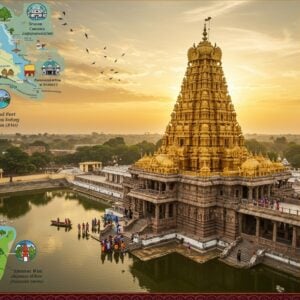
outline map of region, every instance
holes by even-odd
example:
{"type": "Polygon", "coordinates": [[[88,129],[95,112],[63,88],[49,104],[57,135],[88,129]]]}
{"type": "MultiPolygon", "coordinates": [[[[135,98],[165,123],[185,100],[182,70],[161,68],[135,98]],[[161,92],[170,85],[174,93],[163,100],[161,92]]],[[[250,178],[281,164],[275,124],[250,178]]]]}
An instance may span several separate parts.
{"type": "Polygon", "coordinates": [[[14,241],[16,237],[16,231],[13,227],[7,226],[0,226],[0,280],[1,280],[4,274],[5,269],[9,252],[14,241]]]}
{"type": "Polygon", "coordinates": [[[0,5],[0,87],[7,88],[13,92],[22,96],[22,98],[37,99],[43,98],[45,92],[49,92],[49,86],[51,86],[51,80],[60,81],[59,76],[63,69],[63,60],[57,52],[56,48],[51,48],[51,38],[53,34],[51,18],[51,10],[46,4],[36,3],[25,3],[23,11],[19,16],[13,10],[8,7],[0,5]]]}

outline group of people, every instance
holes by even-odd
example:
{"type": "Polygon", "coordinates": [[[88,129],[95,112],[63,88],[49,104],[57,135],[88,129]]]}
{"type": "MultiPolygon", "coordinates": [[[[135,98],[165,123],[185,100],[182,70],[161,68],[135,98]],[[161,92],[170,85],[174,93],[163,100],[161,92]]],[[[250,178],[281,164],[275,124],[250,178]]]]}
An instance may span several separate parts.
{"type": "MultiPolygon", "coordinates": [[[[79,222],[78,227],[78,235],[82,234],[83,235],[88,235],[89,233],[89,224],[88,222],[84,223],[84,221],[81,225],[79,222]]],[[[92,232],[96,232],[98,230],[99,233],[100,231],[100,220],[95,218],[96,219],[92,219],[92,232]]]]}
{"type": "Polygon", "coordinates": [[[273,199],[269,200],[268,198],[263,198],[256,202],[255,200],[254,205],[256,205],[261,206],[273,209],[274,207],[277,210],[279,210],[279,201],[277,200],[274,201],[273,199]]]}
{"type": "MultiPolygon", "coordinates": [[[[65,218],[65,222],[64,222],[67,226],[71,226],[71,220],[69,218],[65,218]]],[[[57,222],[59,225],[60,221],[60,219],[58,216],[57,218],[57,222]]]]}
{"type": "Polygon", "coordinates": [[[125,252],[126,250],[126,246],[123,235],[119,234],[118,234],[114,237],[111,236],[113,235],[109,235],[109,237],[101,241],[101,251],[103,252],[107,252],[118,251],[125,252]]]}

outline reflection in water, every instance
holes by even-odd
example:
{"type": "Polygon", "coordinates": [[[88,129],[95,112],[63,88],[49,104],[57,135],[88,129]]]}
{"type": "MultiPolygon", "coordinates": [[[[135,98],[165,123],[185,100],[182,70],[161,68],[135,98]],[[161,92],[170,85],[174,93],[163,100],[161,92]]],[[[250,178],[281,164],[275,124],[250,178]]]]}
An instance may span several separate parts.
{"type": "Polygon", "coordinates": [[[91,210],[99,208],[99,203],[92,200],[88,199],[84,196],[68,190],[57,190],[52,191],[39,191],[28,193],[28,192],[21,195],[20,194],[8,197],[4,197],[2,200],[2,204],[0,207],[0,214],[5,216],[10,219],[15,219],[20,217],[28,213],[31,209],[31,204],[37,206],[45,206],[55,198],[63,198],[67,200],[75,201],[84,207],[85,210],[91,210]]]}
{"type": "Polygon", "coordinates": [[[277,284],[284,287],[287,292],[300,292],[299,280],[262,266],[249,270],[238,270],[227,266],[216,260],[200,265],[176,253],[146,262],[142,262],[130,254],[118,252],[102,253],[100,244],[88,235],[78,235],[77,223],[90,222],[93,218],[102,219],[106,206],[96,201],[91,200],[72,191],[64,190],[28,193],[4,198],[0,207],[0,220],[6,217],[14,222],[12,226],[16,227],[17,237],[13,249],[19,240],[31,240],[37,246],[37,254],[35,258],[30,264],[30,269],[37,268],[43,270],[43,282],[39,284],[11,284],[11,277],[14,273],[14,269],[25,269],[29,267],[18,261],[13,255],[9,256],[6,270],[0,284],[0,290],[6,292],[12,291],[39,292],[139,292],[143,291],[160,292],[223,292],[230,291],[274,292],[277,284]],[[58,217],[71,219],[74,228],[70,231],[50,225],[50,220],[58,217]]]}
{"type": "Polygon", "coordinates": [[[203,264],[198,264],[187,258],[177,253],[174,253],[145,263],[135,258],[133,264],[130,268],[130,271],[139,281],[140,286],[152,292],[158,291],[165,292],[171,291],[174,292],[198,292],[200,291],[209,292],[267,292],[276,291],[275,287],[278,284],[285,287],[286,291],[300,291],[300,280],[288,275],[282,274],[264,266],[257,266],[256,268],[248,270],[244,269],[236,269],[219,262],[218,260],[213,260],[203,264]]]}

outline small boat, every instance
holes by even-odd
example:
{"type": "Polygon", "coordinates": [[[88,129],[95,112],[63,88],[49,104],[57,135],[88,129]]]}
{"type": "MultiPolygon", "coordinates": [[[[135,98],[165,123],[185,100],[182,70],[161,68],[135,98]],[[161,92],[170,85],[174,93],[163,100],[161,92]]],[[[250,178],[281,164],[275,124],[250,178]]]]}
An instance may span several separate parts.
{"type": "Polygon", "coordinates": [[[70,227],[68,228],[72,227],[72,224],[71,223],[59,222],[56,220],[51,220],[51,226],[66,227],[70,227]]]}

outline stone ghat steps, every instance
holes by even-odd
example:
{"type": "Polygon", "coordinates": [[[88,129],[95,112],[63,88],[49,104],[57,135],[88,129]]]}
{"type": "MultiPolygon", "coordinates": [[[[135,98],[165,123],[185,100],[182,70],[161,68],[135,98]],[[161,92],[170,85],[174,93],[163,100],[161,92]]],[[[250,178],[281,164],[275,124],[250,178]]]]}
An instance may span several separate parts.
{"type": "Polygon", "coordinates": [[[249,241],[243,240],[241,243],[236,246],[230,254],[226,258],[222,259],[221,260],[229,265],[239,268],[247,268],[251,258],[253,255],[253,253],[257,251],[258,247],[249,241]],[[241,250],[241,260],[242,261],[238,262],[237,257],[238,250],[241,250]]]}
{"type": "Polygon", "coordinates": [[[284,272],[292,275],[296,277],[300,278],[300,270],[298,267],[291,265],[278,261],[276,261],[273,259],[265,256],[262,263],[272,268],[276,268],[276,269],[280,268],[280,270],[284,272]]]}
{"type": "Polygon", "coordinates": [[[133,225],[130,229],[129,231],[132,233],[135,233],[140,232],[140,231],[143,227],[147,225],[147,219],[143,218],[142,219],[138,219],[133,225]]]}

